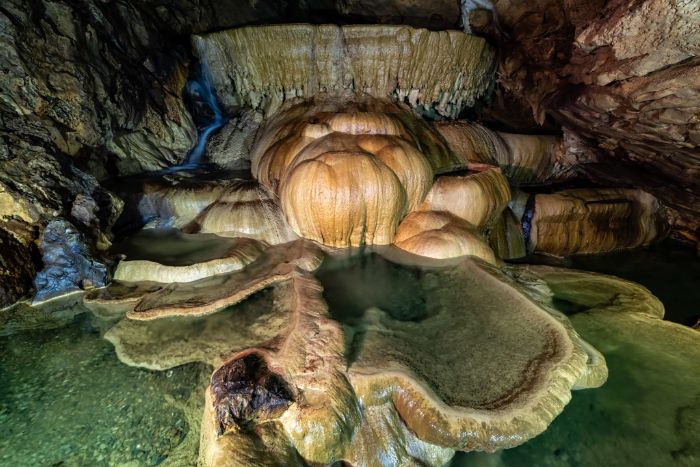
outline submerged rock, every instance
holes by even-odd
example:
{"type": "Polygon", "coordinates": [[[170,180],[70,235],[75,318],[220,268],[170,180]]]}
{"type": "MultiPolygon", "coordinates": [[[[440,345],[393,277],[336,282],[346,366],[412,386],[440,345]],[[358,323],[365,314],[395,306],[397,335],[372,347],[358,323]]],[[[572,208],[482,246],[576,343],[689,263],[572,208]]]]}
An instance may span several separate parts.
{"type": "Polygon", "coordinates": [[[85,238],[70,222],[62,219],[57,219],[50,222],[46,227],[41,237],[40,246],[44,267],[37,275],[34,282],[36,287],[35,302],[39,302],[71,292],[94,287],[101,287],[106,285],[108,278],[107,266],[103,263],[97,260],[85,238]]]}

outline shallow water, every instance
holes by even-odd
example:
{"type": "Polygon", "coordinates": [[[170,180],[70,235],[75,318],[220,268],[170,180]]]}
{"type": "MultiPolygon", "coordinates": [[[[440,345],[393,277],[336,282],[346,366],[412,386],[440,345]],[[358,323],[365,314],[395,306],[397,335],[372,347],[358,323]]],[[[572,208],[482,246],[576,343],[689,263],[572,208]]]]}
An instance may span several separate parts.
{"type": "Polygon", "coordinates": [[[112,345],[101,337],[98,329],[87,315],[82,314],[72,323],[62,328],[43,330],[34,329],[0,338],[0,466],[135,466],[164,464],[170,457],[179,459],[171,465],[182,465],[183,459],[193,459],[193,440],[184,441],[191,428],[198,432],[198,420],[191,426],[192,414],[197,412],[203,398],[203,382],[210,370],[202,365],[185,365],[166,372],[155,372],[129,367],[118,361],[112,345]]]}
{"type": "Polygon", "coordinates": [[[663,302],[666,312],[664,319],[686,325],[694,325],[700,318],[700,258],[695,251],[672,242],[666,242],[644,249],[639,249],[596,255],[581,255],[563,259],[538,256],[531,256],[515,262],[537,264],[542,263],[613,275],[641,284],[647,288],[663,302]]]}
{"type": "MultiPolygon", "coordinates": [[[[83,313],[63,328],[49,320],[51,329],[37,328],[20,332],[11,327],[9,336],[0,337],[0,466],[193,465],[196,454],[203,390],[211,370],[203,365],[188,364],[163,372],[132,368],[117,360],[113,346],[101,337],[102,323],[83,313]]],[[[700,466],[700,341],[694,331],[664,321],[662,330],[652,321],[602,312],[590,313],[582,309],[570,318],[580,335],[605,354],[610,372],[609,381],[602,388],[574,392],[572,401],[544,433],[520,447],[491,454],[477,453],[457,454],[452,466],[671,466],[700,466]]],[[[426,307],[420,286],[421,269],[396,265],[375,254],[326,261],[318,272],[333,317],[350,326],[375,305],[399,321],[421,321],[426,307]]],[[[666,277],[692,277],[694,264],[679,272],[674,267],[678,261],[674,251],[656,250],[649,252],[628,252],[621,256],[575,258],[571,264],[583,270],[581,261],[657,278],[671,290],[672,281],[666,277]]],[[[172,245],[161,245],[146,236],[141,248],[152,244],[170,253],[172,245]]],[[[190,253],[196,256],[207,253],[198,246],[190,253]]],[[[678,279],[684,291],[692,288],[678,279]]],[[[684,299],[671,306],[680,308],[684,299]]]]}
{"type": "Polygon", "coordinates": [[[629,313],[623,317],[610,313],[580,313],[570,318],[581,336],[604,354],[609,368],[609,379],[602,388],[574,391],[572,400],[544,433],[520,446],[492,454],[476,453],[459,453],[452,462],[453,467],[607,466],[612,467],[642,466],[646,467],[685,466],[700,466],[700,337],[697,332],[672,323],[660,322],[666,328],[660,332],[655,321],[636,317],[629,313]]]}

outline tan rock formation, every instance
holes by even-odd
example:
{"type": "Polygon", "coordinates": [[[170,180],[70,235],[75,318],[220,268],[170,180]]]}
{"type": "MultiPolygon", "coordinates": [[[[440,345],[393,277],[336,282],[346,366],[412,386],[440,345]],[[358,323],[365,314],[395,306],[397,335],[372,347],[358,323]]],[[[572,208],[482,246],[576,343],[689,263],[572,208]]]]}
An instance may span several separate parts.
{"type": "Polygon", "coordinates": [[[554,136],[517,134],[493,131],[479,124],[465,121],[439,122],[434,126],[447,142],[450,148],[462,161],[465,167],[475,163],[485,163],[499,166],[510,181],[518,185],[538,184],[564,180],[573,177],[575,160],[568,155],[562,139],[554,136]]]}
{"type": "Polygon", "coordinates": [[[534,212],[532,216],[529,240],[529,247],[531,251],[560,255],[607,252],[622,249],[645,246],[664,237],[666,233],[663,207],[655,197],[640,190],[630,189],[572,189],[550,194],[539,194],[535,196],[534,212]]]}
{"type": "Polygon", "coordinates": [[[422,203],[417,209],[423,211],[447,211],[481,229],[491,226],[501,214],[511,197],[511,193],[507,180],[497,168],[488,167],[483,171],[462,176],[444,176],[438,177],[422,203]]]}
{"type": "Polygon", "coordinates": [[[456,450],[495,449],[517,445],[545,429],[569,399],[572,387],[595,387],[605,381],[605,360],[575,334],[565,318],[551,309],[538,307],[503,273],[466,258],[423,271],[416,291],[424,297],[422,309],[406,310],[403,317],[374,307],[342,324],[332,319],[324,302],[320,284],[309,273],[297,267],[263,294],[222,313],[148,321],[122,320],[106,334],[115,345],[120,358],[129,364],[162,369],[201,359],[217,366],[207,392],[199,459],[205,466],[263,465],[307,462],[328,464],[341,459],[359,465],[445,464],[456,450]],[[362,346],[352,344],[361,333],[362,346]]]}
{"type": "Polygon", "coordinates": [[[119,281],[134,282],[150,282],[172,283],[189,282],[239,270],[259,257],[268,245],[248,238],[238,238],[228,250],[218,258],[191,264],[162,264],[155,261],[143,260],[128,260],[120,262],[114,274],[114,279],[119,281]]]}
{"type": "Polygon", "coordinates": [[[275,283],[289,279],[290,274],[298,268],[305,270],[312,270],[319,266],[322,257],[319,249],[308,241],[300,240],[291,243],[270,247],[254,261],[242,270],[185,283],[157,284],[147,282],[142,284],[128,284],[114,283],[104,289],[100,289],[87,294],[84,301],[87,306],[101,309],[109,307],[113,304],[126,312],[128,318],[136,320],[149,320],[173,316],[201,316],[213,313],[243,300],[253,294],[275,283]]]}
{"type": "Polygon", "coordinates": [[[330,246],[338,247],[391,243],[398,224],[405,215],[419,205],[432,185],[434,169],[452,166],[451,154],[437,135],[408,108],[385,101],[367,98],[349,102],[338,99],[307,101],[287,106],[263,128],[252,152],[252,168],[254,176],[264,185],[278,194],[289,224],[299,235],[330,246]]]}
{"type": "Polygon", "coordinates": [[[199,58],[210,64],[216,89],[225,106],[248,105],[274,111],[284,100],[296,97],[310,98],[321,93],[337,95],[350,93],[371,95],[380,98],[393,98],[430,108],[443,116],[456,117],[465,106],[470,106],[487,88],[493,74],[494,52],[483,39],[455,31],[431,31],[403,26],[373,25],[347,26],[295,24],[286,25],[246,27],[197,36],[192,39],[199,58]]]}
{"type": "Polygon", "coordinates": [[[490,246],[499,258],[506,259],[512,259],[524,257],[527,253],[524,235],[522,231],[520,219],[514,213],[510,207],[506,207],[503,211],[500,218],[496,221],[489,232],[488,238],[490,246]]]}
{"type": "Polygon", "coordinates": [[[272,244],[285,243],[297,238],[288,226],[277,202],[276,196],[254,181],[246,180],[217,181],[212,182],[200,181],[184,181],[174,185],[157,182],[147,183],[144,188],[145,196],[139,207],[142,217],[151,219],[151,225],[174,227],[190,233],[212,233],[226,237],[246,237],[272,244]]]}
{"type": "Polygon", "coordinates": [[[478,257],[493,265],[497,262],[493,251],[475,227],[463,220],[445,211],[417,211],[410,214],[403,220],[398,229],[394,241],[395,246],[416,255],[439,259],[452,258],[469,255],[478,257]]]}
{"type": "MultiPolygon", "coordinates": [[[[528,2],[494,0],[492,9],[497,19],[473,30],[487,36],[504,51],[499,68],[499,84],[495,95],[510,95],[531,113],[542,124],[549,113],[566,131],[575,135],[578,142],[570,153],[576,154],[581,170],[592,179],[609,185],[636,186],[655,195],[676,212],[669,219],[675,226],[677,238],[697,244],[700,237],[700,176],[698,113],[700,94],[697,84],[700,79],[698,27],[700,15],[696,2],[683,0],[617,0],[605,2],[540,0],[528,2]]],[[[514,107],[510,105],[500,112],[507,124],[514,107]]]]}

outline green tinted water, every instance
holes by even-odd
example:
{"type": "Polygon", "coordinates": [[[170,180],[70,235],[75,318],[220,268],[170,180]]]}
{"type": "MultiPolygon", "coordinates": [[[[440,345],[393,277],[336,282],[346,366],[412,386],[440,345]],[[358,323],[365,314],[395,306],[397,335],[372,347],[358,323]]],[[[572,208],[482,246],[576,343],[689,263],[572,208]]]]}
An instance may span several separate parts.
{"type": "Polygon", "coordinates": [[[98,329],[86,315],[79,315],[75,322],[58,329],[39,330],[35,329],[0,338],[0,466],[139,466],[164,464],[187,465],[193,463],[198,437],[200,410],[209,369],[201,365],[187,365],[165,372],[147,371],[126,366],[117,360],[112,345],[100,336],[98,329]]]}
{"type": "MultiPolygon", "coordinates": [[[[162,373],[128,367],[117,360],[112,345],[101,337],[102,326],[84,313],[62,328],[53,320],[48,327],[32,324],[33,329],[20,332],[16,314],[0,328],[0,466],[88,466],[195,465],[203,392],[211,369],[201,365],[185,365],[162,373]]],[[[580,310],[570,318],[580,334],[605,354],[610,372],[609,382],[603,388],[575,392],[572,401],[546,432],[520,447],[492,454],[472,453],[456,455],[453,466],[700,466],[700,333],[665,322],[661,324],[629,314],[593,313],[580,310]]],[[[397,315],[396,319],[420,319],[421,291],[416,288],[421,270],[397,266],[374,254],[362,258],[325,263],[319,272],[334,318],[350,323],[369,306],[378,305],[392,314],[418,309],[418,315],[397,315]]],[[[651,277],[662,277],[665,269],[675,277],[694,274],[691,269],[673,270],[674,258],[630,252],[627,264],[611,256],[602,263],[626,268],[636,274],[641,264],[651,277]]],[[[685,293],[693,288],[678,282],[685,293]]]]}

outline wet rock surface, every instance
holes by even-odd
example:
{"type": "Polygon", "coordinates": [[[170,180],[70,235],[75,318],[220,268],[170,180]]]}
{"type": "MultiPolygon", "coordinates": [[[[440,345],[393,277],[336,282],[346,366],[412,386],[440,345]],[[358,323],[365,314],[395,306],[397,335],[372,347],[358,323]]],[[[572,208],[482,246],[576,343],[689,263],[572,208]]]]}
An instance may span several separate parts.
{"type": "Polygon", "coordinates": [[[50,221],[42,235],[40,245],[44,267],[36,276],[35,281],[36,292],[34,300],[38,302],[71,292],[89,288],[105,286],[108,280],[108,274],[106,265],[96,259],[84,236],[79,233],[68,221],[61,219],[50,221]]]}
{"type": "Polygon", "coordinates": [[[211,379],[211,388],[218,426],[217,433],[220,437],[231,426],[241,427],[253,423],[260,423],[267,419],[277,418],[294,400],[288,385],[279,375],[271,373],[264,360],[261,356],[254,354],[248,354],[225,364],[215,371],[211,379]]]}

